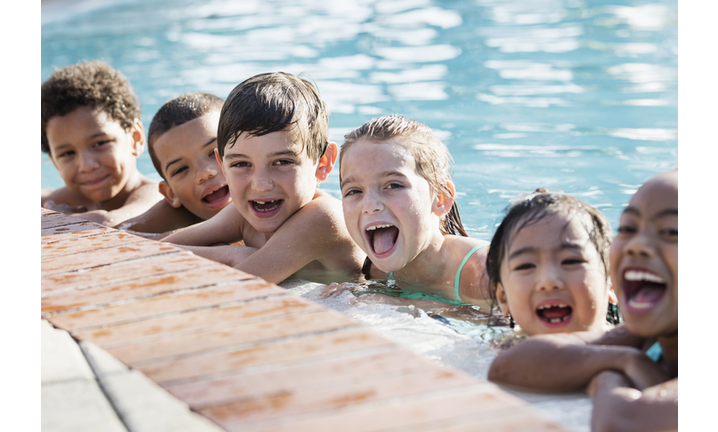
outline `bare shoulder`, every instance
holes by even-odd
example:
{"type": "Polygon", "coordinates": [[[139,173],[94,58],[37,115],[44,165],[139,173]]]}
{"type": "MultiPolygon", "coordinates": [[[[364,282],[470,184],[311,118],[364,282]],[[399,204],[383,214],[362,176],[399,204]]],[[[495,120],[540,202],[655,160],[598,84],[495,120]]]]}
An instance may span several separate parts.
{"type": "Polygon", "coordinates": [[[56,205],[65,205],[74,207],[79,206],[87,206],[92,203],[82,195],[75,192],[74,192],[65,186],[53,190],[45,189],[41,191],[41,206],[45,206],[49,201],[56,205]]]}
{"type": "Polygon", "coordinates": [[[465,301],[469,301],[477,305],[490,309],[490,298],[488,282],[486,275],[486,259],[488,251],[488,242],[475,238],[450,235],[445,236],[447,246],[451,249],[449,252],[452,276],[458,275],[460,284],[460,288],[461,298],[465,301]],[[478,250],[473,250],[478,247],[478,250]]]}
{"type": "Polygon", "coordinates": [[[349,236],[344,223],[341,201],[322,192],[297,212],[284,223],[294,228],[306,227],[317,233],[320,229],[324,234],[321,236],[313,236],[321,238],[329,238],[333,235],[349,236]]]}
{"type": "Polygon", "coordinates": [[[159,192],[159,187],[158,182],[142,176],[139,183],[129,194],[126,204],[133,202],[144,201],[155,203],[160,199],[162,199],[162,195],[159,192]]]}

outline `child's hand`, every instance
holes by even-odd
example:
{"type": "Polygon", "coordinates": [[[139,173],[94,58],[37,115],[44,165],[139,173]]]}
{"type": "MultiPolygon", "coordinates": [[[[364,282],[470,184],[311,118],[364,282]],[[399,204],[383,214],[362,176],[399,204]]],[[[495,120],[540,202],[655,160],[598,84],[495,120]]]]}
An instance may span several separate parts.
{"type": "Polygon", "coordinates": [[[360,284],[346,282],[342,283],[332,283],[329,285],[324,286],[318,296],[321,299],[325,299],[329,297],[336,297],[345,291],[350,291],[353,289],[359,288],[360,284]]]}
{"type": "Polygon", "coordinates": [[[629,357],[625,363],[623,372],[633,385],[627,385],[633,387],[639,390],[643,390],[666,381],[670,378],[667,373],[660,368],[660,366],[640,351],[636,350],[636,354],[629,357]]]}

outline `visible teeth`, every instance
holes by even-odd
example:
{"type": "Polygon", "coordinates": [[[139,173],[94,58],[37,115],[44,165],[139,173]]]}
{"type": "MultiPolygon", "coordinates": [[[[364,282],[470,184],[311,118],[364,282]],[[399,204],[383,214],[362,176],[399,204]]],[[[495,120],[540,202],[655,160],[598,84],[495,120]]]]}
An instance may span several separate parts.
{"type": "Polygon", "coordinates": [[[629,270],[624,274],[624,279],[628,281],[646,281],[656,283],[665,283],[664,279],[654,274],[642,271],[629,270]]]}
{"type": "Polygon", "coordinates": [[[554,305],[543,305],[538,307],[538,308],[536,309],[541,310],[549,308],[564,308],[568,307],[568,305],[560,304],[556,304],[554,305]]]}
{"type": "MultiPolygon", "coordinates": [[[[255,200],[255,202],[261,205],[265,204],[268,202],[255,200]]],[[[268,201],[270,202],[274,202],[277,200],[271,200],[273,201],[268,201]]]]}
{"type": "Polygon", "coordinates": [[[388,228],[394,226],[390,224],[381,224],[383,225],[378,225],[370,227],[369,227],[365,230],[370,231],[375,230],[379,228],[388,228]]]}

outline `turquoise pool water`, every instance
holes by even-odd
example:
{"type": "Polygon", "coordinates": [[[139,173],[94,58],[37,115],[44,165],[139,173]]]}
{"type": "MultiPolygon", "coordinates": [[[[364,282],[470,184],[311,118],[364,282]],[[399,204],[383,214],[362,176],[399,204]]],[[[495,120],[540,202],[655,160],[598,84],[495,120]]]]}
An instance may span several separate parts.
{"type": "MultiPolygon", "coordinates": [[[[650,176],[677,164],[677,1],[467,0],[327,1],[135,0],[98,2],[87,1],[43,3],[42,44],[42,81],[57,68],[83,60],[102,59],[128,75],[140,98],[146,128],[157,109],[169,98],[188,91],[206,91],[224,98],[235,85],[256,73],[281,70],[312,77],[331,110],[331,138],[341,144],[343,134],[376,115],[399,113],[430,125],[447,144],[456,162],[454,173],[462,219],[471,235],[489,240],[510,198],[541,187],[568,192],[603,210],[615,227],[621,207],[637,187],[650,176]]],[[[60,187],[63,183],[48,158],[42,154],[42,188],[60,187]]],[[[139,161],[140,170],[151,178],[159,179],[146,152],[139,161]]],[[[337,170],[321,186],[339,198],[337,170]]]]}

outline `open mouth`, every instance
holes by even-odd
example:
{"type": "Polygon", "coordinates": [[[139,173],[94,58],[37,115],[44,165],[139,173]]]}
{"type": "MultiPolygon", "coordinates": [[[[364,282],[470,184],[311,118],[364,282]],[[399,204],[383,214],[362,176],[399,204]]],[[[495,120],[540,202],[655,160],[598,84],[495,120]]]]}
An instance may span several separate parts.
{"type": "Polygon", "coordinates": [[[213,208],[220,206],[224,206],[227,202],[229,198],[229,191],[228,186],[224,185],[218,189],[202,197],[202,201],[210,207],[213,208]]]}
{"type": "Polygon", "coordinates": [[[645,312],[654,308],[661,300],[665,294],[667,286],[665,280],[656,274],[645,270],[629,269],[624,272],[622,285],[627,309],[637,312],[645,312]]]}
{"type": "Polygon", "coordinates": [[[249,202],[256,215],[259,217],[270,217],[277,213],[283,202],[282,198],[275,200],[262,201],[258,200],[253,200],[249,202]]]}
{"type": "Polygon", "coordinates": [[[536,310],[536,313],[541,320],[552,326],[568,324],[572,316],[572,307],[565,304],[547,304],[538,306],[536,310]]]}
{"type": "Polygon", "coordinates": [[[399,232],[398,228],[390,224],[380,224],[366,228],[366,232],[368,243],[377,257],[381,257],[389,254],[395,247],[399,232]]]}

